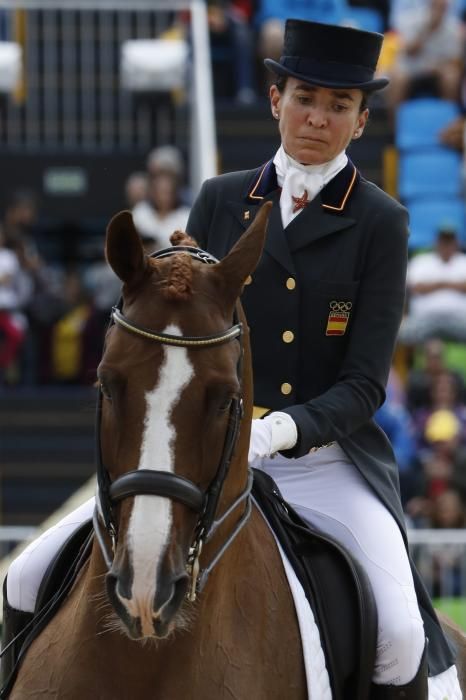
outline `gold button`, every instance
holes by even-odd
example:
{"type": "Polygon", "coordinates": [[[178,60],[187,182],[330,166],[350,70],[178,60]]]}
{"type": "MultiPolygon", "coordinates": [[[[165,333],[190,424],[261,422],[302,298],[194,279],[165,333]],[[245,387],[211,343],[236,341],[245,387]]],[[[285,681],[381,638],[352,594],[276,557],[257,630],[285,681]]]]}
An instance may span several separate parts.
{"type": "Polygon", "coordinates": [[[285,395],[289,395],[292,391],[292,386],[288,383],[286,382],[281,385],[281,393],[285,395]]]}
{"type": "Polygon", "coordinates": [[[251,275],[248,275],[248,276],[245,281],[244,284],[246,285],[250,285],[252,283],[252,279],[251,275]]]}
{"type": "Polygon", "coordinates": [[[293,342],[294,338],[294,334],[292,331],[288,330],[284,332],[283,332],[282,336],[283,342],[288,343],[289,343],[293,342]]]}
{"type": "Polygon", "coordinates": [[[294,278],[290,277],[286,280],[286,286],[288,290],[294,290],[296,286],[296,282],[294,278]]]}

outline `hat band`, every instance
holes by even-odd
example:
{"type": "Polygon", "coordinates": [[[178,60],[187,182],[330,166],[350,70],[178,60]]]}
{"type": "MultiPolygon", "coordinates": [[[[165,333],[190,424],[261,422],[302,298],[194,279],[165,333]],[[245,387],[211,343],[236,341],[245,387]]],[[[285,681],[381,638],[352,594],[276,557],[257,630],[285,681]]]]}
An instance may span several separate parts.
{"type": "Polygon", "coordinates": [[[294,72],[310,78],[323,79],[334,82],[363,83],[373,80],[374,71],[370,68],[358,65],[351,65],[335,62],[322,62],[308,57],[282,56],[279,63],[284,67],[294,72]]]}

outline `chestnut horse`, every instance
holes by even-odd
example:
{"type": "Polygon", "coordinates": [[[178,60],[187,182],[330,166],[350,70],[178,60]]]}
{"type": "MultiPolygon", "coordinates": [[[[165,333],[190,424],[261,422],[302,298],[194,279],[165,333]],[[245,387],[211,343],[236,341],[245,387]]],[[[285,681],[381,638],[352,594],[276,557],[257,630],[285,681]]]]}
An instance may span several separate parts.
{"type": "MultiPolygon", "coordinates": [[[[94,519],[95,535],[90,556],[61,607],[25,653],[9,699],[95,700],[185,700],[303,700],[308,697],[300,637],[294,606],[274,538],[250,499],[250,479],[247,458],[252,412],[252,381],[248,332],[238,300],[244,282],[254,269],[262,251],[269,209],[266,203],[229,255],[220,263],[191,245],[176,246],[149,258],[145,256],[129,212],[122,212],[109,223],[106,244],[107,261],[123,282],[123,301],[114,309],[98,374],[100,387],[97,431],[99,436],[98,503],[94,519]]],[[[444,626],[459,650],[458,669],[463,689],[466,676],[466,636],[444,619],[444,626]]],[[[175,243],[189,243],[180,233],[175,243]]]]}
{"type": "Polygon", "coordinates": [[[98,373],[101,403],[99,422],[101,462],[98,471],[98,506],[94,520],[96,533],[90,557],[58,612],[32,643],[22,661],[10,698],[16,700],[39,698],[62,700],[136,700],[140,699],[257,700],[305,700],[307,693],[301,644],[294,606],[274,538],[250,500],[250,477],[247,460],[252,410],[252,382],[248,331],[238,301],[244,282],[259,262],[269,213],[267,203],[229,255],[219,263],[194,247],[178,246],[153,257],[146,257],[128,211],[116,215],[109,224],[106,241],[106,259],[123,283],[122,302],[114,311],[98,373]]]}

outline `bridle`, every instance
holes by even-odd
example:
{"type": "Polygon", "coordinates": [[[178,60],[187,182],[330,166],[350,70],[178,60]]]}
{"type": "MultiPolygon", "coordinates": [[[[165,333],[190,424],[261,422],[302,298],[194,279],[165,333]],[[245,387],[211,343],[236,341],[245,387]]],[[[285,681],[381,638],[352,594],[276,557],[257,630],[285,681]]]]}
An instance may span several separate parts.
{"type": "MultiPolygon", "coordinates": [[[[243,414],[242,396],[233,398],[229,411],[228,426],[225,435],[221,458],[214,477],[205,492],[193,482],[172,472],[143,469],[132,470],[112,481],[102,460],[101,438],[102,391],[99,390],[96,421],[97,496],[93,519],[95,535],[105,561],[107,569],[111,568],[118,538],[118,528],[114,513],[115,506],[124,499],[140,495],[153,495],[173,499],[199,514],[194,536],[189,552],[186,568],[191,580],[187,597],[192,602],[205,584],[209,574],[248,520],[251,510],[252,472],[248,470],[247,486],[221,516],[215,519],[221,493],[229,468],[238,436],[240,424],[243,414]],[[201,570],[199,560],[204,543],[210,540],[219,527],[244,502],[244,510],[227,538],[206,567],[201,570]],[[113,544],[111,552],[104,535],[105,530],[113,544]]],[[[128,319],[122,312],[123,300],[112,309],[110,325],[116,324],[127,331],[143,338],[163,344],[194,349],[210,348],[237,339],[240,344],[240,356],[237,371],[241,386],[243,349],[242,339],[243,329],[235,308],[232,326],[226,330],[209,336],[177,336],[145,328],[128,319]]],[[[205,251],[189,246],[174,246],[154,253],[150,257],[163,258],[182,252],[188,253],[192,258],[207,264],[218,263],[217,259],[205,251]]]]}

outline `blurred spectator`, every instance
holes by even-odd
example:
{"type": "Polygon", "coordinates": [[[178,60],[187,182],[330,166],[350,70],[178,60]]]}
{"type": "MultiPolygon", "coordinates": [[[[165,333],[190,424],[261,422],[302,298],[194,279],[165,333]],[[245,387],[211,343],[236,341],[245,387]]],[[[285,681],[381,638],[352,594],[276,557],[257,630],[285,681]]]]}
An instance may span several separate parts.
{"type": "Polygon", "coordinates": [[[0,230],[0,384],[3,380],[5,372],[13,363],[17,359],[19,350],[25,334],[27,326],[26,317],[20,312],[21,298],[19,287],[20,266],[16,254],[4,246],[4,236],[0,230]]]}
{"type": "Polygon", "coordinates": [[[282,52],[285,20],[289,18],[308,20],[332,24],[339,24],[343,19],[346,3],[342,0],[259,0],[256,14],[254,20],[259,35],[259,55],[260,59],[269,58],[279,61],[282,52]]]}
{"type": "Polygon", "coordinates": [[[89,340],[87,333],[88,322],[92,315],[92,302],[84,287],[77,271],[69,270],[65,276],[63,287],[64,310],[61,316],[50,328],[49,343],[48,366],[49,374],[48,379],[53,382],[64,383],[92,383],[95,379],[95,367],[90,367],[87,358],[87,344],[89,340]]]}
{"type": "Polygon", "coordinates": [[[404,383],[396,367],[393,364],[390,369],[389,375],[386,387],[386,401],[397,406],[405,407],[406,403],[406,392],[404,383]]]}
{"type": "Polygon", "coordinates": [[[458,238],[455,231],[446,228],[439,231],[436,242],[435,249],[431,252],[421,253],[412,258],[408,266],[407,285],[409,296],[409,313],[403,320],[399,335],[399,342],[408,345],[415,345],[423,342],[429,338],[438,337],[451,340],[466,341],[466,255],[459,250],[458,238]]]}
{"type": "Polygon", "coordinates": [[[177,179],[178,189],[178,195],[182,204],[189,205],[192,200],[191,194],[184,185],[185,179],[185,162],[181,151],[175,146],[167,144],[155,148],[149,152],[146,161],[146,167],[149,179],[161,173],[167,173],[172,175],[177,179]]]}
{"type": "MultiPolygon", "coordinates": [[[[449,596],[459,596],[463,595],[462,585],[464,568],[464,548],[462,544],[448,543],[443,543],[438,545],[434,544],[424,548],[416,559],[416,563],[423,578],[434,597],[449,596]]],[[[433,499],[429,505],[429,526],[436,529],[453,529],[464,528],[466,523],[466,513],[464,503],[459,493],[453,489],[447,489],[433,499]]]]}
{"type": "Polygon", "coordinates": [[[423,423],[423,433],[419,437],[420,446],[419,453],[419,459],[422,466],[422,481],[419,485],[418,493],[411,498],[405,505],[405,509],[414,526],[423,527],[428,527],[430,522],[431,508],[434,499],[453,487],[458,487],[461,492],[464,486],[462,474],[465,466],[464,426],[452,410],[444,409],[438,409],[427,414],[423,423]]]}
{"type": "MultiPolygon", "coordinates": [[[[444,491],[454,483],[463,488],[461,478],[458,482],[458,475],[464,468],[464,458],[466,443],[466,406],[459,398],[457,384],[453,375],[449,371],[438,374],[433,380],[431,394],[431,407],[427,409],[419,409],[413,413],[413,422],[419,459],[423,469],[423,486],[419,490],[419,495],[431,499],[444,491]]],[[[419,503],[414,507],[412,503],[406,508],[411,515],[419,515],[419,503]]]]}
{"type": "Polygon", "coordinates": [[[375,420],[384,431],[392,444],[399,469],[400,487],[403,504],[418,493],[422,483],[422,479],[419,474],[420,468],[416,458],[416,443],[411,418],[406,409],[400,404],[387,400],[378,410],[374,416],[375,420]]]}
{"type": "Polygon", "coordinates": [[[34,228],[37,222],[38,212],[37,198],[33,191],[24,189],[20,189],[13,192],[8,198],[5,206],[3,218],[3,229],[5,240],[7,247],[14,247],[19,241],[29,243],[34,237],[34,228]]]}
{"type": "MultiPolygon", "coordinates": [[[[381,24],[380,31],[387,35],[389,28],[389,20],[391,8],[391,4],[390,0],[349,0],[348,5],[349,15],[351,20],[351,8],[356,7],[369,8],[377,13],[381,20],[381,24]]],[[[368,28],[368,27],[358,24],[357,27],[363,29],[368,28]]],[[[345,14],[345,23],[347,23],[347,19],[345,14]]],[[[380,58],[379,63],[380,65],[380,58]]]]}
{"type": "Polygon", "coordinates": [[[85,365],[91,370],[93,364],[96,368],[102,354],[104,337],[109,323],[111,309],[118,301],[121,294],[121,282],[107,263],[104,257],[87,266],[83,274],[83,281],[84,287],[93,301],[92,310],[86,325],[87,335],[85,365]]]}
{"type": "MultiPolygon", "coordinates": [[[[462,113],[446,126],[440,133],[440,139],[443,144],[460,152],[464,152],[465,148],[466,132],[466,45],[463,45],[462,78],[461,78],[459,95],[457,97],[458,103],[462,113]]],[[[466,21],[463,15],[463,23],[466,21]]]]}
{"type": "Polygon", "coordinates": [[[152,238],[153,242],[152,251],[171,246],[169,236],[176,230],[185,230],[190,208],[181,203],[177,176],[167,172],[161,172],[155,175],[150,176],[148,198],[135,206],[132,213],[135,226],[142,237],[148,239],[152,238]]]}
{"type": "Polygon", "coordinates": [[[464,112],[447,125],[440,133],[440,139],[443,144],[451,148],[461,152],[464,151],[465,133],[466,125],[464,112]]]}
{"type": "Polygon", "coordinates": [[[450,489],[445,491],[434,500],[431,511],[431,526],[435,528],[443,528],[460,529],[466,527],[466,513],[464,503],[458,491],[454,489],[450,489]]]}
{"type": "Polygon", "coordinates": [[[406,387],[406,402],[408,410],[412,412],[421,408],[430,408],[432,399],[432,387],[434,382],[438,376],[449,371],[457,384],[459,396],[464,400],[464,396],[465,388],[462,376],[458,373],[448,368],[445,361],[445,346],[443,341],[437,338],[433,338],[426,341],[421,350],[421,367],[411,370],[408,376],[406,387]]]}
{"type": "Polygon", "coordinates": [[[20,273],[18,279],[20,292],[21,306],[28,320],[29,331],[26,336],[22,347],[19,372],[17,381],[24,384],[34,384],[40,381],[42,351],[44,336],[47,337],[49,326],[58,319],[63,309],[61,278],[59,271],[48,266],[39,254],[35,245],[30,239],[26,240],[22,238],[13,243],[13,249],[17,256],[20,266],[20,273]]]}
{"type": "Polygon", "coordinates": [[[207,0],[211,55],[212,59],[215,97],[230,97],[243,104],[252,104],[256,99],[254,65],[254,48],[252,31],[244,3],[231,0],[207,0]]]}
{"type": "Polygon", "coordinates": [[[416,453],[416,444],[411,417],[405,407],[405,393],[404,386],[395,368],[391,367],[386,389],[386,399],[384,404],[379,408],[374,417],[379,426],[383,429],[392,445],[399,468],[400,487],[403,505],[424,486],[419,474],[420,468],[416,453]]]}
{"type": "Polygon", "coordinates": [[[149,177],[155,176],[161,172],[163,173],[167,172],[176,176],[181,184],[183,180],[185,167],[183,158],[179,149],[172,145],[164,145],[155,148],[149,152],[146,161],[146,166],[149,177]]]}
{"type": "Polygon", "coordinates": [[[104,258],[87,266],[83,273],[83,283],[85,288],[92,298],[95,307],[108,317],[112,307],[117,303],[121,292],[121,282],[110,267],[104,258]]]}
{"type": "MultiPolygon", "coordinates": [[[[234,99],[239,103],[250,104],[256,100],[255,81],[255,56],[253,34],[251,23],[252,8],[255,0],[206,0],[207,7],[214,94],[215,99],[221,98],[234,99]]],[[[180,12],[179,19],[185,26],[189,25],[188,12],[180,12]]]]}
{"type": "Polygon", "coordinates": [[[455,376],[448,370],[437,375],[432,383],[431,392],[431,404],[429,408],[419,409],[412,414],[418,448],[422,449],[441,439],[449,440],[455,438],[456,442],[466,444],[466,406],[460,396],[455,376]]]}
{"type": "Polygon", "coordinates": [[[143,172],[133,172],[128,177],[125,182],[124,188],[125,192],[125,200],[129,209],[133,209],[133,207],[141,201],[145,200],[147,196],[148,185],[147,182],[147,174],[143,172]]]}
{"type": "Polygon", "coordinates": [[[428,0],[427,7],[420,4],[399,13],[396,27],[400,40],[400,44],[395,63],[391,73],[391,82],[387,92],[390,104],[394,109],[402,101],[406,99],[419,89],[446,99],[458,100],[461,77],[463,52],[462,27],[459,17],[450,11],[449,0],[428,0]]]}
{"type": "Polygon", "coordinates": [[[421,460],[423,464],[425,479],[425,495],[431,499],[446,491],[451,485],[454,469],[454,462],[456,451],[460,443],[462,427],[460,422],[453,412],[446,409],[441,409],[433,412],[427,419],[425,425],[424,440],[429,446],[421,452],[421,460]]]}

